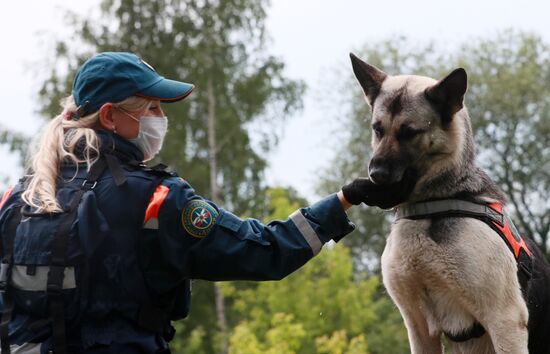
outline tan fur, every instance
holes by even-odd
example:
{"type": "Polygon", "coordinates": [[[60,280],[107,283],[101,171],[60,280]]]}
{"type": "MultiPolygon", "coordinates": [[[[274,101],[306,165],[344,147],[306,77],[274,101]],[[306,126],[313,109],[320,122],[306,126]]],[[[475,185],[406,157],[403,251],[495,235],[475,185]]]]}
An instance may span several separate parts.
{"type": "Polygon", "coordinates": [[[491,353],[527,354],[527,308],[521,294],[516,274],[516,261],[504,244],[485,223],[474,219],[463,219],[460,235],[456,235],[459,241],[453,244],[438,245],[427,236],[430,220],[401,220],[394,224],[382,257],[382,273],[385,286],[404,317],[411,346],[411,353],[418,354],[442,353],[440,337],[443,331],[450,332],[468,327],[477,319],[487,330],[488,334],[470,343],[452,344],[453,352],[466,354],[491,353]]]}

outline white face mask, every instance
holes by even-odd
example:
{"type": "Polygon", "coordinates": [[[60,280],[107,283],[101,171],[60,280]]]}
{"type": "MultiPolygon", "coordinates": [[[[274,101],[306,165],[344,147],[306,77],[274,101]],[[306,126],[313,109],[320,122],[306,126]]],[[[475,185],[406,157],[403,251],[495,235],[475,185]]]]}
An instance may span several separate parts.
{"type": "Polygon", "coordinates": [[[167,117],[149,116],[144,116],[138,119],[129,113],[121,109],[121,111],[139,123],[139,128],[138,137],[128,140],[137,146],[144,154],[144,162],[153,159],[159,152],[161,150],[164,138],[167,132],[168,122],[167,117]]]}
{"type": "Polygon", "coordinates": [[[162,147],[164,138],[167,132],[168,121],[166,116],[162,117],[142,117],[139,123],[139,132],[137,137],[133,139],[128,140],[140,148],[144,155],[144,162],[153,159],[160,151],[162,147]]]}

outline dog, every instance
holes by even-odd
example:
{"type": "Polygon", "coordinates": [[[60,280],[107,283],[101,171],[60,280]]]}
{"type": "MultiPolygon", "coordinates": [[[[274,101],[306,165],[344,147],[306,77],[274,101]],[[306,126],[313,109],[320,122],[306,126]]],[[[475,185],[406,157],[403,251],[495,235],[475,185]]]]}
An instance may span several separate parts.
{"type": "MultiPolygon", "coordinates": [[[[381,260],[383,284],[402,315],[408,332],[411,354],[440,354],[444,351],[442,338],[447,335],[451,352],[462,354],[550,354],[550,267],[542,253],[531,239],[524,238],[525,246],[530,252],[531,273],[527,283],[522,286],[518,277],[518,263],[506,243],[488,223],[474,217],[450,215],[436,216],[415,219],[401,218],[393,223],[381,260]]],[[[408,170],[415,170],[417,182],[407,201],[397,208],[425,201],[444,200],[466,200],[477,204],[504,203],[506,198],[498,187],[475,162],[475,150],[470,119],[464,101],[467,85],[467,75],[464,69],[458,68],[439,81],[426,77],[411,75],[392,76],[350,54],[354,73],[372,110],[372,141],[373,155],[369,163],[369,177],[374,183],[383,185],[400,182],[408,170]]]]}

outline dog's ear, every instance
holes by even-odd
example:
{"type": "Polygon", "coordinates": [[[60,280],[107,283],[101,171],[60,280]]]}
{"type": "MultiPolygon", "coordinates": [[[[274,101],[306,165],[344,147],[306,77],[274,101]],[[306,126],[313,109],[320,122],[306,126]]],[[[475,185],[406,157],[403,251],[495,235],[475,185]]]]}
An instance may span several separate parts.
{"type": "Polygon", "coordinates": [[[358,81],[362,87],[367,99],[372,108],[375,99],[379,92],[383,81],[387,78],[387,74],[377,68],[373,66],[368,64],[360,59],[352,53],[350,53],[350,56],[354,73],[358,81]]]}
{"type": "Polygon", "coordinates": [[[467,87],[467,72],[462,68],[458,68],[434,85],[425,90],[425,94],[427,98],[434,106],[441,116],[443,123],[449,123],[456,112],[457,112],[463,108],[464,97],[467,87]]]}

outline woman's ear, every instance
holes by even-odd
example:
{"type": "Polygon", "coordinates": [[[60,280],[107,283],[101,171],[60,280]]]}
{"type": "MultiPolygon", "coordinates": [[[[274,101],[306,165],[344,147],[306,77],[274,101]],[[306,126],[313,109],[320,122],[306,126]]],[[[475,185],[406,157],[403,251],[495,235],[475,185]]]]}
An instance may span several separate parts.
{"type": "Polygon", "coordinates": [[[114,107],[112,103],[105,103],[100,107],[99,112],[99,122],[103,129],[110,131],[116,131],[116,128],[115,123],[113,117],[113,111],[114,107]]]}

